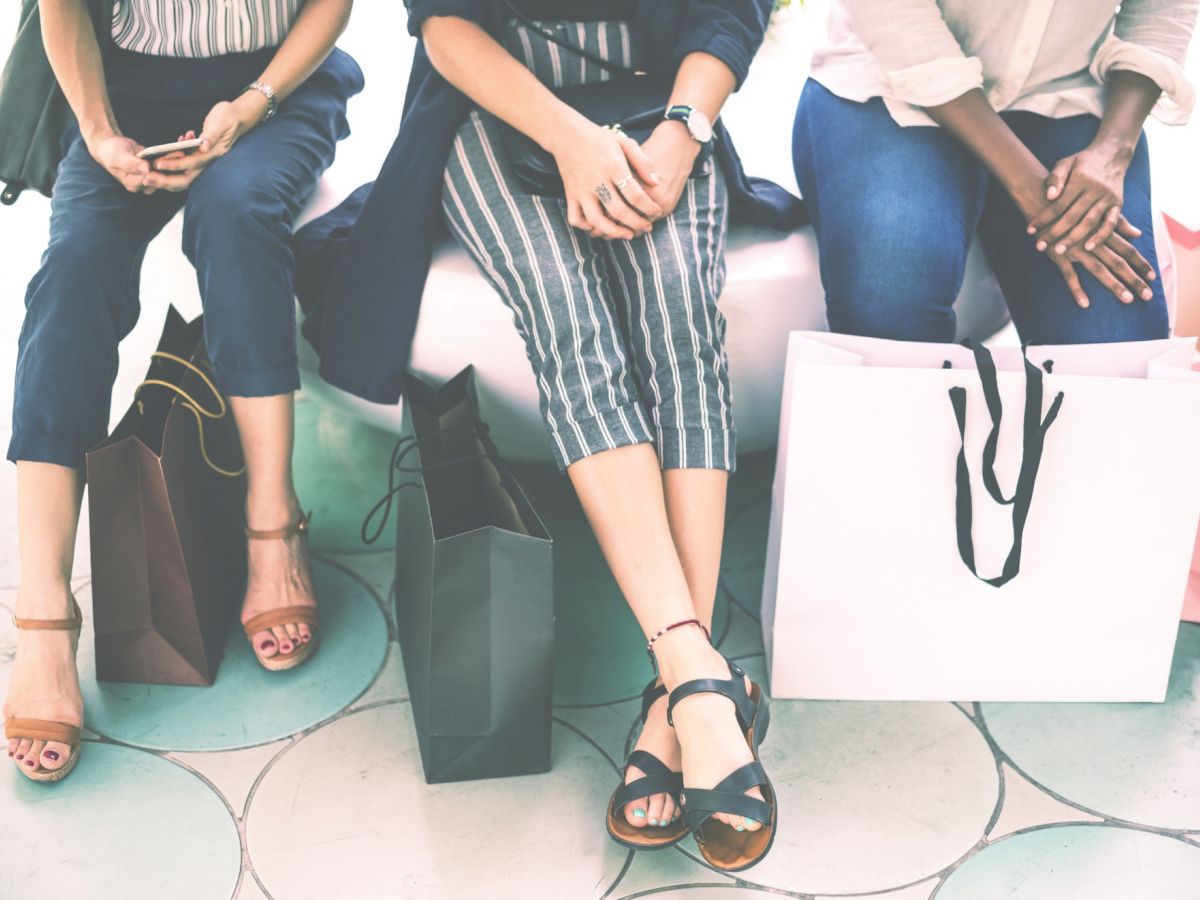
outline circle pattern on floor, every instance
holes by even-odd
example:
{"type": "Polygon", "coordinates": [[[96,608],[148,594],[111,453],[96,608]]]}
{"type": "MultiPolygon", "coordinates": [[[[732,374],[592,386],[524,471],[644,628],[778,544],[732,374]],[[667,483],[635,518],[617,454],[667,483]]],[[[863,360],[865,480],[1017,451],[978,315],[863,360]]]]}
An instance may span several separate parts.
{"type": "Polygon", "coordinates": [[[1028,776],[1066,798],[1105,815],[1158,828],[1200,830],[1200,770],[1196,754],[1196,735],[1200,733],[1200,625],[1182,624],[1177,642],[1167,698],[1163,704],[1100,703],[982,704],[986,726],[999,745],[1028,776]]]}
{"type": "Polygon", "coordinates": [[[1194,900],[1200,880],[1200,848],[1168,837],[1124,828],[1090,825],[1072,825],[1045,828],[1018,834],[1002,840],[973,856],[948,877],[942,888],[935,893],[936,900],[1063,900],[1067,898],[1086,898],[1090,900],[1129,900],[1152,897],[1156,900],[1194,900]]]}
{"type": "Polygon", "coordinates": [[[358,581],[326,561],[313,560],[314,584],[321,603],[320,646],[309,662],[286,672],[267,672],[258,663],[238,624],[233,624],[216,681],[211,687],[163,686],[97,682],[90,615],[85,614],[85,628],[78,659],[87,726],[98,733],[133,746],[179,751],[224,750],[261,744],[296,733],[336,714],[365,691],[381,668],[386,652],[387,627],[377,601],[358,581]]]}
{"type": "Polygon", "coordinates": [[[195,775],[151,753],[107,744],[85,742],[77,767],[62,783],[37,785],[12,770],[0,774],[0,801],[5,829],[0,894],[15,898],[85,897],[92,900],[156,900],[166,897],[231,897],[240,873],[241,851],[236,825],[221,799],[195,775]]]}
{"type": "Polygon", "coordinates": [[[921,880],[955,862],[980,841],[998,800],[999,781],[995,760],[978,728],[952,704],[787,701],[773,704],[771,730],[762,748],[762,761],[778,792],[781,823],[772,852],[765,860],[739,877],[756,884],[811,894],[868,893],[921,880]]]}
{"type": "Polygon", "coordinates": [[[251,801],[246,828],[249,853],[258,877],[271,895],[296,900],[344,896],[347,873],[352,873],[358,896],[487,897],[491,900],[534,897],[587,897],[602,892],[619,875],[628,854],[604,835],[600,818],[617,775],[596,747],[556,722],[553,731],[553,771],[543,775],[432,785],[425,785],[409,703],[378,706],[340,718],[298,741],[271,767],[251,801]]]}

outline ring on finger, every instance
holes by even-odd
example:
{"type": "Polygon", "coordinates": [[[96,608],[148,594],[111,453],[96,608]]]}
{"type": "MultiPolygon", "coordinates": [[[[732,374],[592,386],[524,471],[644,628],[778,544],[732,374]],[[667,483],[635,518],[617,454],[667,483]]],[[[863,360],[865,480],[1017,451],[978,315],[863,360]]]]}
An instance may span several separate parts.
{"type": "Polygon", "coordinates": [[[606,205],[610,203],[612,199],[612,196],[607,185],[602,183],[596,187],[595,192],[598,198],[602,204],[606,205]]]}
{"type": "Polygon", "coordinates": [[[615,185],[618,190],[622,190],[626,184],[632,180],[632,176],[627,176],[615,182],[615,185]]]}

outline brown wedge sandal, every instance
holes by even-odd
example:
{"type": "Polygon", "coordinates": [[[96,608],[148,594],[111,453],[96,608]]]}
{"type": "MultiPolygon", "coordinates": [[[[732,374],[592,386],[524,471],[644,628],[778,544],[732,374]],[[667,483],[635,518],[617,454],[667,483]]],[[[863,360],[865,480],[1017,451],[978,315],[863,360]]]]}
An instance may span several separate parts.
{"type": "MultiPolygon", "coordinates": [[[[5,721],[5,739],[59,742],[68,745],[70,754],[64,765],[56,770],[43,769],[40,765],[33,771],[24,766],[17,766],[23,775],[36,782],[49,783],[61,781],[74,769],[79,759],[81,748],[80,727],[41,719],[12,717],[5,721]]],[[[74,631],[80,629],[82,624],[82,615],[77,603],[72,599],[73,617],[69,619],[55,620],[26,619],[13,616],[12,621],[19,630],[55,630],[74,631]]]]}
{"type": "MultiPolygon", "coordinates": [[[[314,606],[295,605],[267,611],[256,615],[243,624],[244,632],[259,663],[268,671],[283,671],[299,666],[312,656],[316,649],[317,641],[318,609],[314,606]],[[313,636],[309,642],[297,644],[290,654],[277,653],[273,656],[264,656],[254,642],[252,637],[259,632],[289,624],[307,624],[313,636]]],[[[246,528],[245,535],[249,540],[273,540],[284,539],[298,535],[306,539],[313,514],[307,513],[298,523],[278,529],[262,531],[246,528]]]]}

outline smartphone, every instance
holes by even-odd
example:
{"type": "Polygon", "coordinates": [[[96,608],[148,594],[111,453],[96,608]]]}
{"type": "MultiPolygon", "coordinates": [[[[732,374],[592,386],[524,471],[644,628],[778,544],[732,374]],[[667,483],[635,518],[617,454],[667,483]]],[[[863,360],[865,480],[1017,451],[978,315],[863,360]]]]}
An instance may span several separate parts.
{"type": "Polygon", "coordinates": [[[203,141],[199,138],[157,145],[145,148],[137,154],[140,159],[151,159],[178,151],[189,152],[198,148],[203,141]]]}

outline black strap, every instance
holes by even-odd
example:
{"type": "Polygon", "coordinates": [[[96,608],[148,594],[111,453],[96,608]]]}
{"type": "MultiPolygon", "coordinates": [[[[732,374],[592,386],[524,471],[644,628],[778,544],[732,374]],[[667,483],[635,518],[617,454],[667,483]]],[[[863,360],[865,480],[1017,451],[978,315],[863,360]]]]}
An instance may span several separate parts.
{"type": "Polygon", "coordinates": [[[683,785],[681,773],[672,771],[658,758],[643,750],[634,750],[630,755],[625,766],[625,772],[632,766],[643,772],[645,776],[629,783],[621,785],[614,794],[614,805],[619,807],[640,799],[646,798],[659,793],[666,793],[678,802],[683,785]]]}
{"type": "Polygon", "coordinates": [[[671,691],[668,709],[668,723],[673,726],[673,711],[679,702],[693,695],[701,693],[715,693],[728,697],[734,704],[738,720],[743,730],[749,729],[755,718],[757,707],[747,692],[744,680],[745,672],[730,660],[726,659],[732,677],[728,680],[707,678],[688,681],[671,691]]]}
{"type": "Polygon", "coordinates": [[[584,49],[573,46],[560,36],[549,30],[545,29],[529,18],[509,0],[505,0],[506,5],[514,17],[532,31],[548,41],[557,44],[575,55],[592,63],[612,74],[629,75],[644,74],[639,70],[629,68],[602,58],[584,49]]]}
{"type": "Polygon", "coordinates": [[[642,693],[641,710],[641,719],[644,724],[648,717],[650,709],[655,702],[662,697],[668,695],[668,690],[665,685],[657,683],[657,679],[651,680],[642,693]]]}
{"type": "Polygon", "coordinates": [[[768,826],[772,819],[772,806],[763,800],[749,796],[745,792],[757,787],[770,785],[760,761],[753,761],[738,768],[712,789],[700,789],[686,787],[683,794],[682,805],[686,824],[701,838],[699,830],[715,813],[743,816],[768,826]]]}
{"type": "Polygon", "coordinates": [[[960,435],[961,444],[956,463],[956,530],[960,557],[974,575],[989,585],[1000,587],[1012,580],[1019,573],[1025,527],[1031,505],[1047,432],[1059,414],[1064,396],[1062,392],[1058,393],[1044,419],[1041,413],[1043,398],[1043,373],[1025,357],[1026,391],[1022,464],[1012,499],[1004,499],[994,475],[996,448],[995,442],[1001,414],[997,373],[991,354],[977,343],[971,347],[975,352],[986,401],[992,414],[993,430],[985,446],[984,465],[985,485],[991,471],[991,482],[988,489],[993,498],[1004,505],[1012,505],[1013,543],[999,576],[988,578],[980,576],[976,567],[972,535],[973,507],[966,451],[966,389],[961,387],[950,388],[949,393],[960,435]]]}

